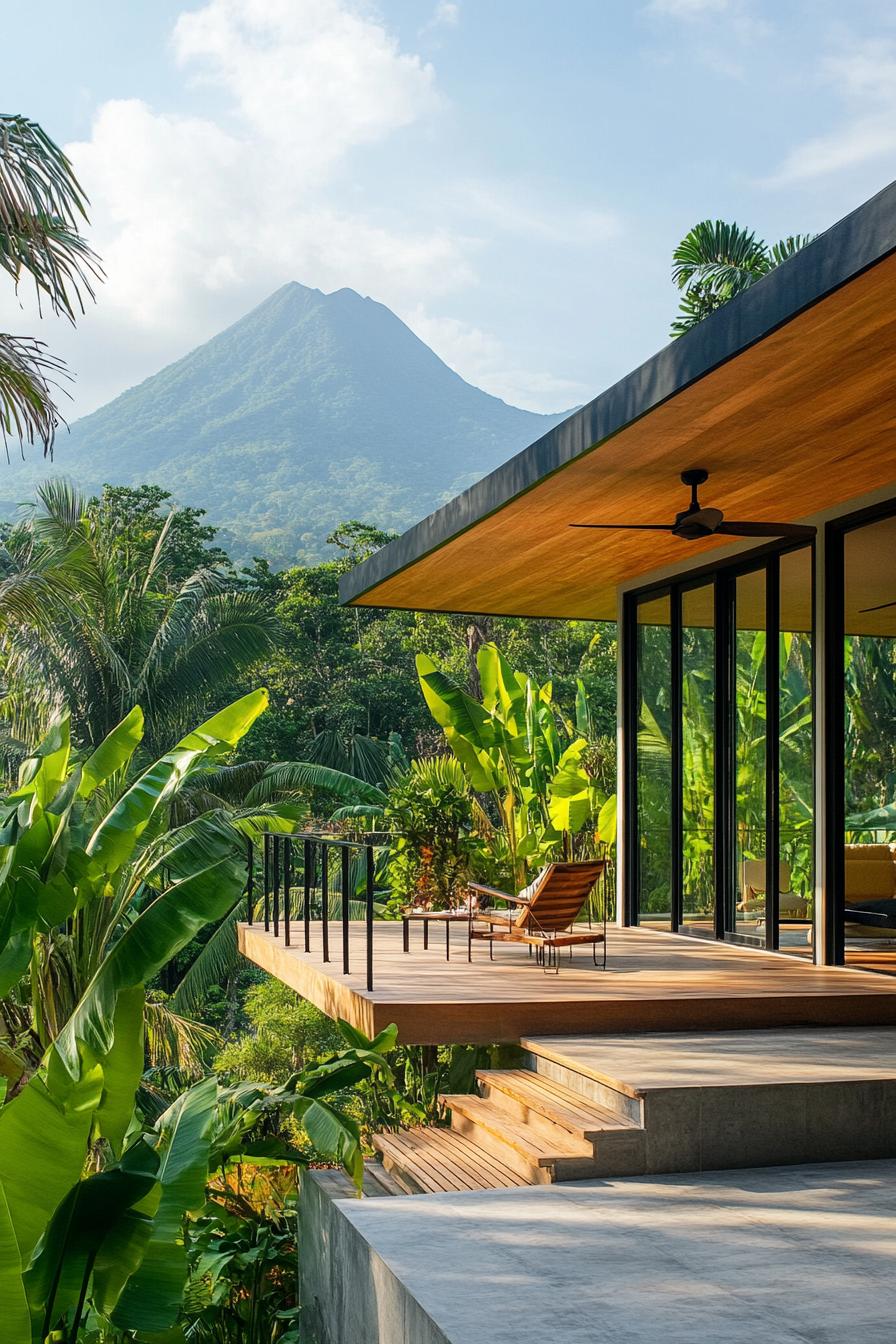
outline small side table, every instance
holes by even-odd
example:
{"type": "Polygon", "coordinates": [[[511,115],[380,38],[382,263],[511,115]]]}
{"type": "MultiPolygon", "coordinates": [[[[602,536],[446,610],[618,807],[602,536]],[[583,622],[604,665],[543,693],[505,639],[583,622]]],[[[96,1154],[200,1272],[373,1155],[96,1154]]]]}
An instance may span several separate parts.
{"type": "MultiPolygon", "coordinates": [[[[428,949],[430,923],[445,924],[445,936],[446,960],[450,960],[450,933],[452,923],[464,922],[469,926],[473,912],[466,908],[440,911],[409,910],[402,914],[403,938],[403,951],[409,954],[409,930],[411,921],[418,921],[423,923],[423,938],[424,950],[428,949]]],[[[468,938],[468,960],[470,959],[468,938]]]]}

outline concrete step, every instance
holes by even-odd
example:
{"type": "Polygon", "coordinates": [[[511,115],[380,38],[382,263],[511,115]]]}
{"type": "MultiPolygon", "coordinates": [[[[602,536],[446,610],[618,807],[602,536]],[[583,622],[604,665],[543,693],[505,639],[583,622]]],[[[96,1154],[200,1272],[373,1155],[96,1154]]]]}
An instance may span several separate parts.
{"type": "Polygon", "coordinates": [[[393,1133],[380,1133],[373,1138],[374,1147],[379,1154],[386,1172],[405,1192],[414,1194],[516,1187],[525,1183],[517,1172],[493,1154],[462,1134],[448,1129],[429,1127],[393,1133]]]}
{"type": "Polygon", "coordinates": [[[488,1099],[466,1094],[448,1094],[440,1099],[451,1110],[451,1128],[487,1151],[521,1177],[524,1183],[543,1184],[559,1180],[584,1179],[597,1173],[592,1142],[546,1120],[536,1129],[488,1099]]]}

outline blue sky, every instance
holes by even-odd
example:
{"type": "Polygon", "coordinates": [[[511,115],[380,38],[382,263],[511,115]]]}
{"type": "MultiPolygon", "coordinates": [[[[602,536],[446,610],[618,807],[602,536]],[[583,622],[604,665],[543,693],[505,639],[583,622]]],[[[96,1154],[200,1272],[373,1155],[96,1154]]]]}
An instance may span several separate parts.
{"type": "MultiPolygon", "coordinates": [[[[290,278],[328,290],[348,285],[389,304],[463,376],[519,405],[554,411],[588,399],[664,344],[676,303],[668,275],[670,250],[692,223],[711,215],[747,222],[765,237],[823,229],[896,176],[896,7],[874,0],[761,3],[757,0],[384,0],[377,6],[345,0],[209,0],[203,4],[52,0],[6,14],[3,77],[6,107],[38,118],[70,150],[93,204],[93,238],[109,273],[96,305],[75,333],[44,321],[45,333],[76,373],[74,414],[89,410],[214,334],[290,278]]],[[[20,311],[5,294],[0,319],[11,331],[35,329],[29,301],[20,311]]]]}

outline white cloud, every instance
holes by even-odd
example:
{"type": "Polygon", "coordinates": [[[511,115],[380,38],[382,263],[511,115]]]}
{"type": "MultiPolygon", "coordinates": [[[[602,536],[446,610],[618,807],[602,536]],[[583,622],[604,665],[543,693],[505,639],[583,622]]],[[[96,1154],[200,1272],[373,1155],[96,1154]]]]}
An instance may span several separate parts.
{"type": "MultiPolygon", "coordinates": [[[[92,239],[108,274],[97,305],[75,334],[45,323],[46,336],[78,371],[76,413],[82,413],[213,334],[291,278],[329,290],[350,285],[395,307],[433,297],[470,282],[469,243],[441,225],[414,227],[396,211],[389,217],[361,205],[340,208],[338,186],[353,153],[430,116],[439,103],[433,69],[416,55],[405,53],[384,26],[347,0],[211,0],[200,9],[181,14],[172,34],[175,59],[187,76],[210,85],[225,111],[214,119],[159,110],[138,99],[109,100],[97,108],[89,139],[66,147],[91,200],[92,239]]],[[[10,330],[24,325],[21,313],[9,317],[10,330]]],[[[3,320],[11,305],[1,299],[3,320]]]]}
{"type": "Polygon", "coordinates": [[[896,158],[896,45],[892,42],[858,43],[820,62],[818,79],[838,92],[847,110],[844,122],[833,130],[808,139],[787,154],[774,172],[764,182],[765,186],[785,187],[819,178],[881,158],[896,158]]]}
{"type": "Polygon", "coordinates": [[[350,149],[378,140],[390,132],[413,122],[433,103],[435,78],[433,68],[415,55],[404,53],[382,25],[337,0],[212,0],[200,10],[182,13],[175,24],[173,43],[178,62],[198,79],[218,86],[230,97],[247,130],[282,148],[305,174],[330,167],[350,149]]]}

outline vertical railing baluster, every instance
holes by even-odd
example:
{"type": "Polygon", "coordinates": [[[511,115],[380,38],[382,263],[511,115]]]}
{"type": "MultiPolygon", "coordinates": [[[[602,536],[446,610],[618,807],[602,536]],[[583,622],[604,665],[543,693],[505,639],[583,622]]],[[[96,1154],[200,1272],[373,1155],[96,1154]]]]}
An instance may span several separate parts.
{"type": "Polygon", "coordinates": [[[251,839],[247,839],[247,885],[246,889],[247,897],[247,923],[252,926],[253,920],[254,890],[253,891],[254,875],[254,848],[251,839]]]}
{"type": "Polygon", "coordinates": [[[351,852],[347,844],[342,849],[342,932],[343,974],[348,975],[350,971],[350,963],[349,940],[350,936],[349,911],[350,867],[351,852]]]}
{"type": "Polygon", "coordinates": [[[326,841],[321,841],[321,920],[323,959],[325,963],[329,962],[329,934],[328,927],[329,917],[328,868],[329,846],[326,841]]]}
{"type": "Polygon", "coordinates": [[[283,844],[283,881],[284,937],[285,945],[289,947],[291,940],[290,926],[291,912],[290,892],[292,873],[292,843],[290,837],[285,837],[283,844]]]}
{"type": "Polygon", "coordinates": [[[373,990],[373,926],[374,904],[374,883],[375,875],[373,846],[368,844],[366,848],[366,981],[368,993],[373,990]]]}
{"type": "Polygon", "coordinates": [[[264,924],[265,931],[269,932],[270,926],[270,835],[265,832],[263,847],[263,902],[264,924]]]}
{"type": "Polygon", "coordinates": [[[273,929],[275,938],[279,936],[280,890],[280,875],[279,854],[280,838],[275,834],[272,838],[273,900],[273,929]]]}
{"type": "Polygon", "coordinates": [[[312,865],[314,861],[313,843],[306,838],[304,842],[303,901],[304,948],[305,953],[310,952],[310,911],[312,880],[312,865]]]}

